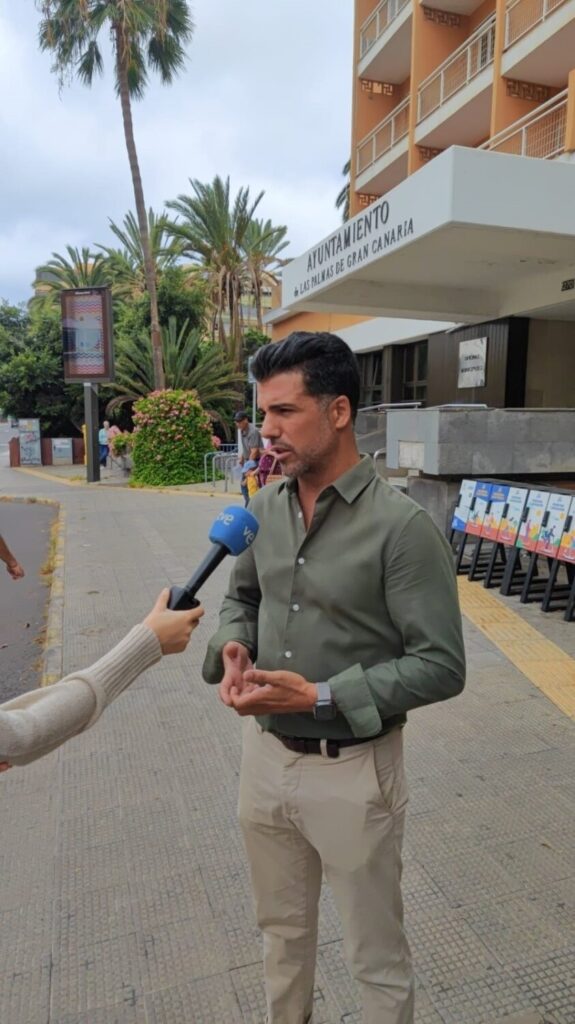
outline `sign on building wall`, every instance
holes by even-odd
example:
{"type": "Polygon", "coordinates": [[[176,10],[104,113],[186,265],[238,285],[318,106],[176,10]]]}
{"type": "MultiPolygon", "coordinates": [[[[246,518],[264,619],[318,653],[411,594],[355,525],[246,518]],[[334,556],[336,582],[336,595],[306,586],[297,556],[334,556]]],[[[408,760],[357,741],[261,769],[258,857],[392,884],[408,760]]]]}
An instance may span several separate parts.
{"type": "Polygon", "coordinates": [[[458,389],[484,387],[486,383],[487,337],[466,340],[459,342],[458,389]]]}
{"type": "Polygon", "coordinates": [[[114,375],[112,333],[112,313],[110,289],[106,287],[65,290],[61,293],[64,376],[65,382],[110,382],[114,375]]]}
{"type": "Polygon", "coordinates": [[[18,419],[18,427],[20,447],[20,463],[24,466],[41,465],[41,446],[40,423],[39,419],[18,419]]]}

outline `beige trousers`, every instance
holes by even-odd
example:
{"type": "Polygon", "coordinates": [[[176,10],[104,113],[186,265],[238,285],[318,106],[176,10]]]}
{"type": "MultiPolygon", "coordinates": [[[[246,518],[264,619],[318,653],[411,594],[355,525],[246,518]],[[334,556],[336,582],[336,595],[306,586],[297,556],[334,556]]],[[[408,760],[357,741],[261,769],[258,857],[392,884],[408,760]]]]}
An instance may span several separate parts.
{"type": "Polygon", "coordinates": [[[413,977],[409,949],[404,931],[401,891],[401,851],[407,793],[404,773],[401,730],[397,729],[380,739],[342,749],[338,758],[290,753],[274,735],[263,732],[254,719],[246,720],[240,783],[239,815],[251,871],[258,923],[263,935],[268,1024],[305,1024],[311,1020],[317,940],[318,906],[323,871],[330,886],[342,921],[345,954],[350,971],[360,986],[365,1024],[414,1024],[413,977]]]}

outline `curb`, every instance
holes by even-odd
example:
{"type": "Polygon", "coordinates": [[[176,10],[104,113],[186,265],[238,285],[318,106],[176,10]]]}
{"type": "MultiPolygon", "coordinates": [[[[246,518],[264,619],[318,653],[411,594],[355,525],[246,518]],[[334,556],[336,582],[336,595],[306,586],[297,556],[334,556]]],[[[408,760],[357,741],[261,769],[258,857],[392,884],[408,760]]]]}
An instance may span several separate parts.
{"type": "Polygon", "coordinates": [[[63,624],[64,602],[64,530],[66,518],[64,507],[57,502],[50,502],[58,506],[58,513],[54,528],[56,539],[52,577],[49,597],[45,636],[43,662],[40,686],[44,687],[59,681],[63,675],[63,624]]]}
{"type": "Polygon", "coordinates": [[[174,487],[152,487],[145,485],[132,487],[128,484],[89,484],[84,481],[71,480],[53,474],[42,472],[26,467],[12,467],[18,472],[22,472],[38,478],[72,487],[83,487],[102,486],[108,489],[127,491],[134,493],[138,492],[175,494],[186,497],[202,497],[219,498],[230,500],[237,498],[241,500],[241,493],[224,493],[213,491],[182,491],[174,487]]]}

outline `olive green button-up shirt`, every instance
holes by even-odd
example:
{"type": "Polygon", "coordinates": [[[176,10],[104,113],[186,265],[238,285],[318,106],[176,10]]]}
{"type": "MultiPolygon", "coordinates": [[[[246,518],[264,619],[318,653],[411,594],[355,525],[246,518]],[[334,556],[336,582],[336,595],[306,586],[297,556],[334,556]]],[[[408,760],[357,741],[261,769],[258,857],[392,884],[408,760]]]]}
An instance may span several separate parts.
{"type": "Polygon", "coordinates": [[[457,695],[464,686],[465,660],[452,551],[425,511],[376,475],[370,457],[364,457],[318,496],[313,519],[306,531],[295,479],[265,486],[251,500],[250,509],[261,524],[254,544],[236,560],[220,615],[220,627],[210,641],[203,668],[204,680],[217,685],[223,676],[221,650],[232,639],[247,646],[259,669],[295,671],[311,682],[329,681],[338,711],[335,720],[317,723],[311,713],[276,714],[258,718],[261,726],[290,736],[335,738],[368,737],[404,721],[408,710],[457,695]]]}

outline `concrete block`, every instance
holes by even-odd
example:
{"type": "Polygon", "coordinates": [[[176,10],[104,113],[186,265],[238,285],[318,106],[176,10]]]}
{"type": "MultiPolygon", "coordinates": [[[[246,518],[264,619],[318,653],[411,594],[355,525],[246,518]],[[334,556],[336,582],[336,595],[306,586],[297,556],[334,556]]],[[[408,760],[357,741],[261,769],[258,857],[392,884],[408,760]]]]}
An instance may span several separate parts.
{"type": "Polygon", "coordinates": [[[459,443],[463,440],[479,442],[485,439],[485,416],[481,410],[467,411],[463,410],[443,411],[439,417],[438,437],[439,443],[459,443]]]}
{"type": "Polygon", "coordinates": [[[421,477],[407,477],[407,494],[426,510],[442,533],[447,534],[449,530],[453,511],[459,491],[459,483],[421,477]]]}
{"type": "Polygon", "coordinates": [[[555,473],[560,472],[575,473],[575,434],[571,441],[556,441],[551,443],[550,471],[555,473]]]}
{"type": "Polygon", "coordinates": [[[471,459],[471,472],[473,476],[498,475],[512,472],[513,458],[513,449],[511,445],[503,444],[487,444],[486,444],[474,452],[471,459]]]}
{"type": "Polygon", "coordinates": [[[543,442],[516,444],[512,450],[512,473],[527,475],[537,475],[552,472],[552,457],[551,444],[543,442]]]}

